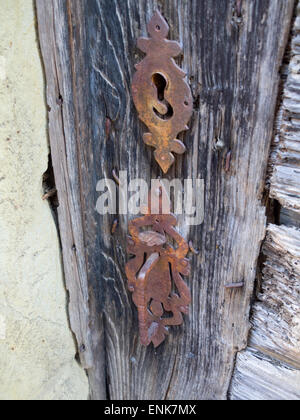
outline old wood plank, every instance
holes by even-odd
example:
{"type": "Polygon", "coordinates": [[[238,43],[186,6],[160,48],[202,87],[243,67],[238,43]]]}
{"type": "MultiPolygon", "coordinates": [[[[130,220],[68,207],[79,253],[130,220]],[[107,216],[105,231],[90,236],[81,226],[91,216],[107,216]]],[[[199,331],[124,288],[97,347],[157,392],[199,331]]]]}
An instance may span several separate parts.
{"type": "Polygon", "coordinates": [[[270,197],[274,198],[279,201],[282,206],[296,212],[300,212],[300,113],[300,48],[300,3],[297,8],[296,17],[293,28],[292,35],[291,49],[289,53],[290,57],[287,80],[284,85],[284,90],[282,100],[279,111],[280,121],[280,126],[275,156],[272,163],[272,168],[273,174],[271,180],[270,193],[270,197]]]}
{"type": "Polygon", "coordinates": [[[236,369],[236,373],[233,380],[230,391],[230,399],[235,400],[299,400],[300,396],[300,371],[273,359],[269,358],[264,354],[250,348],[246,349],[248,350],[239,353],[237,358],[236,369]]]}
{"type": "Polygon", "coordinates": [[[300,230],[284,226],[269,225],[268,227],[266,240],[263,247],[263,253],[266,259],[264,263],[262,288],[258,295],[258,299],[253,308],[252,327],[250,338],[250,346],[259,350],[273,357],[284,361],[300,369],[300,309],[299,305],[300,299],[300,230]]]}
{"type": "Polygon", "coordinates": [[[252,327],[248,350],[238,355],[236,368],[233,377],[231,399],[296,399],[300,392],[299,370],[300,352],[300,347],[299,274],[300,239],[299,220],[300,213],[298,208],[300,185],[297,179],[297,169],[299,165],[297,129],[296,121],[289,108],[293,106],[295,111],[298,99],[296,94],[300,80],[295,73],[295,65],[297,61],[296,41],[299,34],[299,14],[300,10],[298,5],[289,45],[286,50],[285,58],[281,69],[282,87],[282,93],[279,98],[279,105],[275,125],[274,136],[269,163],[267,186],[271,196],[280,203],[274,202],[274,215],[273,220],[281,226],[269,224],[266,239],[263,246],[261,259],[262,263],[260,286],[256,301],[252,308],[252,316],[251,321],[252,327]]]}
{"type": "Polygon", "coordinates": [[[49,115],[51,147],[60,205],[59,215],[62,238],[66,279],[71,301],[71,324],[78,340],[81,359],[89,374],[92,398],[133,399],[226,399],[236,352],[246,347],[249,325],[249,312],[259,248],[265,232],[265,210],[261,202],[277,97],[278,73],[289,29],[294,2],[277,0],[241,2],[241,14],[235,1],[134,0],[90,0],[86,2],[63,0],[37,1],[40,37],[47,78],[47,101],[51,108],[49,115]],[[190,131],[181,136],[187,146],[188,152],[178,159],[168,176],[180,179],[202,177],[205,182],[205,222],[200,226],[186,226],[184,215],[179,218],[179,230],[201,250],[201,255],[192,257],[192,274],[189,280],[193,299],[190,316],[182,327],[171,328],[169,338],[157,349],[141,347],[138,340],[137,314],[126,286],[124,267],[127,257],[125,251],[128,217],[119,215],[119,229],[111,236],[111,225],[115,216],[100,216],[95,212],[97,180],[110,176],[113,168],[128,171],[128,179],[141,178],[147,180],[162,175],[150,151],[140,139],[144,130],[133,106],[130,89],[134,66],[142,57],[136,46],[137,37],[146,35],[146,25],[156,8],[160,9],[171,26],[170,37],[183,43],[184,54],[178,63],[187,71],[195,102],[190,131]],[[225,284],[244,280],[246,286],[241,290],[225,290],[225,284]],[[231,152],[231,166],[225,168],[226,156],[231,152]],[[221,139],[222,148],[216,147],[217,138],[221,139]]]}
{"type": "Polygon", "coordinates": [[[69,46],[68,19],[65,1],[50,1],[36,0],[37,7],[39,38],[44,63],[47,87],[47,104],[49,123],[49,132],[52,160],[59,201],[58,214],[60,234],[62,246],[65,279],[69,297],[69,312],[71,328],[74,332],[82,366],[89,372],[92,396],[99,398],[106,398],[105,371],[104,366],[105,358],[96,356],[97,352],[103,355],[103,330],[101,312],[96,314],[94,319],[92,313],[94,303],[89,295],[88,274],[86,269],[84,239],[84,228],[82,222],[81,196],[78,163],[78,151],[76,141],[74,140],[76,127],[74,121],[73,93],[71,59],[69,46]]]}

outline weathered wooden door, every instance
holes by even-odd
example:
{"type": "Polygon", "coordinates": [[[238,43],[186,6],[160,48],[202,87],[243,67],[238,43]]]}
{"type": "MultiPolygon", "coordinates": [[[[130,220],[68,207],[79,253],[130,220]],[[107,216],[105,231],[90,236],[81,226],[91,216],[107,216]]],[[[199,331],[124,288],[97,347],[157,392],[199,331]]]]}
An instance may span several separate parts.
{"type": "Polygon", "coordinates": [[[294,4],[293,0],[78,0],[37,0],[39,34],[46,75],[51,151],[59,201],[58,212],[66,281],[70,300],[69,309],[71,324],[78,346],[79,358],[89,377],[92,399],[226,399],[237,353],[246,347],[249,329],[249,315],[260,246],[265,234],[266,221],[264,199],[264,186],[278,93],[279,71],[289,32],[294,4]],[[100,216],[94,208],[99,194],[96,190],[98,180],[112,177],[112,171],[128,171],[128,180],[141,177],[147,181],[163,175],[153,156],[152,150],[141,141],[145,128],[139,120],[133,104],[130,87],[135,65],[143,57],[135,44],[139,35],[147,36],[146,25],[156,8],[160,10],[170,27],[169,39],[181,41],[184,53],[177,61],[187,73],[194,100],[194,109],[189,131],[180,135],[188,150],[168,172],[167,178],[203,178],[205,185],[205,219],[200,226],[187,226],[183,215],[179,220],[179,231],[200,251],[199,255],[190,254],[192,269],[188,281],[193,296],[190,314],[182,327],[171,327],[169,337],[155,350],[152,346],[144,347],[139,344],[137,312],[128,290],[125,275],[127,226],[130,215],[100,216]],[[225,284],[243,281],[245,287],[227,290],[225,284]],[[116,217],[120,223],[113,235],[111,227],[116,217]]]}

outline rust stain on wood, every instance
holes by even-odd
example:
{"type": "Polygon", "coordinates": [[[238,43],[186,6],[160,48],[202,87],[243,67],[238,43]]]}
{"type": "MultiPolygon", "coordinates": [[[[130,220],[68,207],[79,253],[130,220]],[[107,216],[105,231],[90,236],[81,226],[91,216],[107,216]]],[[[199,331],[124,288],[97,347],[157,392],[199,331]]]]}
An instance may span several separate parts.
{"type": "Polygon", "coordinates": [[[108,137],[110,133],[111,129],[111,119],[108,117],[106,117],[105,122],[105,129],[106,137],[108,137]]]}
{"type": "Polygon", "coordinates": [[[231,164],[231,151],[229,151],[226,156],[225,165],[225,172],[229,172],[231,164]]]}
{"type": "Polygon", "coordinates": [[[118,219],[115,219],[112,225],[111,232],[111,233],[113,236],[118,226],[118,219]]]}

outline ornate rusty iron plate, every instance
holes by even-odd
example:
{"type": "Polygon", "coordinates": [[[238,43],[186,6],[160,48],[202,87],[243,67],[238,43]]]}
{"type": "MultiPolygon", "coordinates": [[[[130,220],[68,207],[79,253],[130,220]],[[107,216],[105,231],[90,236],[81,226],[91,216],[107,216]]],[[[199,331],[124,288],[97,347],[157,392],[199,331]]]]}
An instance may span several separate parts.
{"type": "Polygon", "coordinates": [[[126,272],[129,290],[133,293],[133,300],[138,310],[138,317],[141,343],[146,346],[152,342],[156,348],[163,342],[168,331],[167,326],[183,324],[182,313],[188,314],[188,306],[191,301],[190,291],[181,275],[188,275],[190,270],[189,260],[185,258],[189,249],[188,245],[175,228],[177,221],[173,214],[162,214],[162,190],[161,188],[159,214],[150,214],[151,205],[150,204],[146,215],[132,220],[129,224],[128,253],[134,256],[126,265],[126,272]]]}
{"type": "Polygon", "coordinates": [[[178,67],[173,58],[180,54],[181,48],[178,42],[166,40],[169,30],[169,26],[160,13],[157,10],[148,25],[148,31],[152,38],[138,38],[138,48],[147,55],[136,67],[137,71],[134,76],[132,86],[133,99],[140,118],[150,131],[150,133],[145,133],[143,137],[145,143],[155,148],[155,158],[165,174],[174,162],[173,152],[180,154],[184,153],[186,149],[184,144],[176,138],[179,133],[188,129],[187,124],[191,116],[193,108],[193,101],[190,87],[184,79],[186,75],[184,71],[178,67]]]}

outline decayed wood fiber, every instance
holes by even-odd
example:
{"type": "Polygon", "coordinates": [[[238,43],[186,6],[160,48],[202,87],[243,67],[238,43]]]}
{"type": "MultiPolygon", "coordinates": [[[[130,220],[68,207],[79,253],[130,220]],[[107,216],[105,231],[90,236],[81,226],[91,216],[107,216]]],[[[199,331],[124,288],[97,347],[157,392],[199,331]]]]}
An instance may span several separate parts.
{"type": "Polygon", "coordinates": [[[267,234],[262,250],[262,270],[261,287],[253,306],[251,322],[252,326],[248,350],[239,354],[232,382],[230,398],[235,399],[299,399],[300,393],[300,233],[299,227],[300,167],[299,94],[300,90],[299,65],[300,61],[299,48],[300,20],[300,9],[298,5],[295,21],[291,33],[291,40],[286,52],[285,61],[281,71],[283,86],[275,127],[275,135],[269,165],[269,180],[270,196],[281,204],[274,207],[278,214],[274,219],[280,226],[270,224],[267,229],[267,234]]]}

